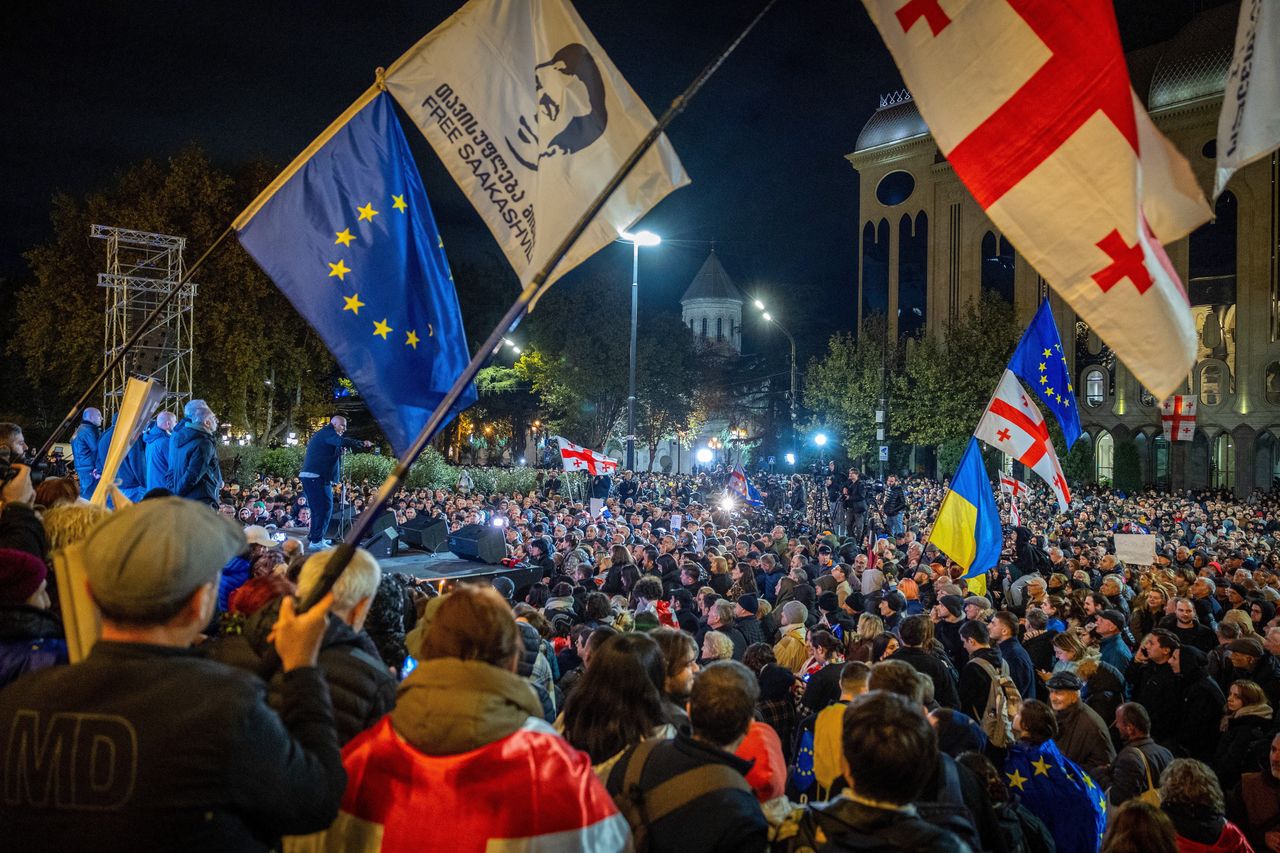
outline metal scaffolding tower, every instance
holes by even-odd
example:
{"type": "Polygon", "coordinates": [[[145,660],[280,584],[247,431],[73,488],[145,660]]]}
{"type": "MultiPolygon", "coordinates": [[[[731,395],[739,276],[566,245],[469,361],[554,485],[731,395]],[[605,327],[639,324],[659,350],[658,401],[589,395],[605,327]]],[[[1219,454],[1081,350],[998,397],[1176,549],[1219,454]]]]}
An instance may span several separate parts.
{"type": "MultiPolygon", "coordinates": [[[[98,275],[98,285],[107,288],[104,334],[105,340],[104,365],[119,351],[145,318],[174,286],[183,274],[185,238],[94,224],[90,236],[107,241],[106,272],[98,275]]],[[[192,396],[193,306],[197,285],[190,281],[167,307],[156,324],[146,331],[135,346],[105,380],[103,413],[110,419],[119,407],[127,380],[131,374],[157,378],[169,392],[165,403],[183,406],[192,396]]]]}

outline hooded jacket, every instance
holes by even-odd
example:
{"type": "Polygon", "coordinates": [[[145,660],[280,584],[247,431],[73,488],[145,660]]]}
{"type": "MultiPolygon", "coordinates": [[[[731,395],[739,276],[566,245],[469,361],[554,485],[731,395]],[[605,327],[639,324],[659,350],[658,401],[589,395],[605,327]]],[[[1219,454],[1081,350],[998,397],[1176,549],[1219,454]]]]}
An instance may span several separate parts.
{"type": "Polygon", "coordinates": [[[196,426],[188,424],[178,429],[172,435],[169,461],[174,484],[173,491],[177,496],[194,500],[216,507],[223,480],[213,435],[196,426]]]}
{"type": "Polygon", "coordinates": [[[73,464],[81,485],[81,496],[87,498],[91,496],[96,483],[100,461],[98,457],[98,447],[101,431],[99,427],[87,421],[81,421],[72,440],[73,464]]]}
{"type": "Polygon", "coordinates": [[[145,449],[146,471],[145,483],[147,491],[158,488],[171,488],[169,477],[169,453],[171,434],[153,423],[141,437],[145,449]]]}
{"type": "Polygon", "coordinates": [[[1206,674],[1207,656],[1198,649],[1183,646],[1180,650],[1180,684],[1181,702],[1176,716],[1177,724],[1172,743],[1168,745],[1177,756],[1194,758],[1208,763],[1212,760],[1220,734],[1218,724],[1226,701],[1221,688],[1206,674]]]}
{"type": "Polygon", "coordinates": [[[326,832],[300,840],[292,850],[370,851],[412,849],[480,853],[499,841],[508,849],[568,849],[617,851],[630,848],[630,829],[593,771],[587,755],[574,749],[541,720],[541,704],[529,683],[518,675],[483,662],[441,658],[422,662],[401,684],[395,710],[347,745],[342,756],[349,780],[338,818],[326,832]]]}

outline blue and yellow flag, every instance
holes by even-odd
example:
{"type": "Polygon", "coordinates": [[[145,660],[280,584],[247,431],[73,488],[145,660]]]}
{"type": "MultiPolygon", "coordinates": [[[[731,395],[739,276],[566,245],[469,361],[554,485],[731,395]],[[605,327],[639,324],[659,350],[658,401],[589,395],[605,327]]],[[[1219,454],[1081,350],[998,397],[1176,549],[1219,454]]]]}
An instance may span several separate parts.
{"type": "Polygon", "coordinates": [[[1009,370],[1031,388],[1057,420],[1063,432],[1066,449],[1070,449],[1082,431],[1079,411],[1069,370],[1069,364],[1054,320],[1048,298],[1042,301],[1036,314],[1023,335],[1009,363],[1009,370]]]}
{"type": "Polygon", "coordinates": [[[1003,770],[1003,777],[1011,794],[1046,825],[1054,839],[1057,850],[1061,853],[1096,853],[1101,845],[1106,823],[1106,795],[1097,782],[1077,765],[1064,756],[1053,740],[1036,745],[1020,740],[1009,748],[1003,770]]]}
{"type": "MultiPolygon", "coordinates": [[[[356,387],[397,454],[403,454],[469,361],[469,354],[452,277],[423,185],[388,94],[373,91],[361,99],[285,171],[234,223],[239,240],[326,344],[356,387]]],[[[450,416],[476,402],[474,385],[461,396],[450,416]]]]}
{"type": "Polygon", "coordinates": [[[965,578],[979,575],[996,566],[1003,546],[1003,535],[999,514],[985,470],[977,439],[971,438],[951,482],[951,486],[939,509],[929,540],[954,561],[966,569],[965,578]]]}

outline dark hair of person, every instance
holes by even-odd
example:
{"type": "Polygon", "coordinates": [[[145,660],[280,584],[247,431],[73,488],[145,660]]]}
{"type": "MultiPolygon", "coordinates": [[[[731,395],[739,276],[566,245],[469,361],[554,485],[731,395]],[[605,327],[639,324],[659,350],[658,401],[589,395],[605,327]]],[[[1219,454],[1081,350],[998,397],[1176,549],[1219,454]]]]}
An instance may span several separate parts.
{"type": "Polygon", "coordinates": [[[921,677],[921,674],[905,661],[889,660],[873,664],[870,669],[870,674],[867,685],[869,690],[877,690],[886,691],[906,698],[917,705],[923,704],[924,690],[923,680],[928,676],[921,677]]]}
{"type": "Polygon", "coordinates": [[[638,567],[630,563],[622,566],[619,572],[619,581],[624,592],[630,592],[642,579],[642,575],[638,567]]]}
{"type": "Polygon", "coordinates": [[[1107,829],[1102,844],[1101,853],[1131,853],[1136,850],[1145,853],[1175,853],[1179,850],[1176,831],[1171,820],[1163,810],[1135,798],[1123,803],[1108,820],[1107,829]]]}
{"type": "Polygon", "coordinates": [[[681,630],[663,627],[649,632],[648,636],[657,643],[662,653],[665,664],[665,671],[666,677],[675,677],[692,660],[696,660],[698,656],[698,650],[692,637],[681,630]]]}
{"type": "Polygon", "coordinates": [[[1047,628],[1048,621],[1048,617],[1042,610],[1035,608],[1029,608],[1026,614],[1026,619],[1028,627],[1033,630],[1042,631],[1047,628]]]}
{"type": "Polygon", "coordinates": [[[893,634],[889,632],[881,632],[875,636],[872,642],[871,649],[872,662],[874,663],[881,660],[888,645],[892,641],[897,641],[897,637],[893,634]]]}
{"type": "Polygon", "coordinates": [[[589,651],[594,654],[607,640],[618,634],[617,630],[607,625],[603,625],[590,630],[586,643],[589,651]]]}
{"type": "Polygon", "coordinates": [[[1009,801],[1009,793],[999,772],[991,761],[982,753],[970,750],[962,753],[956,757],[956,762],[971,770],[983,784],[993,805],[1009,801]]]}
{"type": "Polygon", "coordinates": [[[1130,702],[1120,705],[1117,709],[1118,715],[1124,722],[1144,735],[1149,734],[1150,730],[1150,717],[1144,706],[1135,702],[1130,702]]]}
{"type": "Polygon", "coordinates": [[[504,669],[509,669],[518,649],[522,648],[522,641],[509,605],[501,595],[490,586],[459,585],[438,603],[426,632],[418,658],[423,661],[441,658],[454,658],[464,661],[479,661],[504,669]]]}
{"type": "Polygon", "coordinates": [[[642,598],[648,601],[657,601],[663,598],[662,580],[654,576],[650,575],[639,578],[631,590],[633,599],[642,598]]]}
{"type": "Polygon", "coordinates": [[[828,656],[838,651],[843,651],[844,647],[843,643],[827,630],[815,630],[809,634],[809,642],[816,648],[820,648],[827,652],[828,656]]]}
{"type": "Polygon", "coordinates": [[[689,717],[694,736],[717,746],[727,746],[746,734],[752,722],[760,691],[756,676],[743,664],[730,660],[721,660],[710,664],[699,672],[694,681],[689,701],[689,717]]]}
{"type": "Polygon", "coordinates": [[[1178,637],[1168,629],[1160,628],[1156,628],[1150,632],[1150,636],[1156,640],[1157,644],[1167,651],[1171,652],[1180,648],[1181,643],[1178,637]]]}
{"type": "Polygon", "coordinates": [[[904,697],[884,691],[873,690],[853,700],[845,710],[842,725],[842,750],[849,765],[854,791],[862,797],[903,805],[916,799],[935,770],[937,759],[937,744],[935,732],[918,705],[904,697]]]}
{"type": "Polygon", "coordinates": [[[634,561],[630,552],[625,545],[616,544],[611,547],[610,554],[613,567],[620,567],[626,565],[634,565],[634,561]]]}
{"type": "Polygon", "coordinates": [[[1022,730],[1030,742],[1039,745],[1058,736],[1058,726],[1054,712],[1049,705],[1038,700],[1027,700],[1021,707],[1019,714],[1022,730]]]}
{"type": "Polygon", "coordinates": [[[593,764],[599,764],[625,748],[651,736],[654,729],[663,723],[662,686],[665,680],[664,660],[657,644],[644,633],[614,634],[593,652],[590,665],[569,695],[564,708],[564,737],[572,746],[587,752],[593,764]]]}
{"type": "Polygon", "coordinates": [[[776,663],[776,655],[773,648],[769,643],[757,642],[748,646],[744,652],[742,661],[749,669],[757,674],[767,666],[776,663]]]}
{"type": "Polygon", "coordinates": [[[968,620],[961,624],[957,635],[963,640],[972,640],[982,646],[990,646],[990,641],[987,626],[979,620],[968,620]]]}
{"type": "Polygon", "coordinates": [[[866,685],[869,680],[871,669],[869,665],[861,661],[849,661],[842,665],[840,677],[840,684],[842,691],[850,691],[857,685],[866,685]]]}
{"type": "Polygon", "coordinates": [[[584,605],[584,619],[598,621],[610,619],[611,614],[611,608],[608,596],[601,592],[590,592],[586,597],[584,605]]]}
{"type": "Polygon", "coordinates": [[[535,607],[540,608],[544,607],[551,596],[549,588],[545,583],[539,582],[530,586],[525,598],[526,602],[535,607]]]}
{"type": "Polygon", "coordinates": [[[1011,613],[1003,610],[995,612],[992,616],[992,621],[998,621],[1008,629],[1012,637],[1016,639],[1018,635],[1018,625],[1017,618],[1011,613]]]}
{"type": "Polygon", "coordinates": [[[79,495],[79,489],[74,481],[69,478],[57,477],[47,477],[35,489],[35,505],[50,508],[63,503],[73,503],[79,495]]]}
{"type": "Polygon", "coordinates": [[[906,617],[899,625],[899,633],[903,646],[920,647],[927,645],[932,638],[934,633],[931,618],[923,613],[906,617]]]}

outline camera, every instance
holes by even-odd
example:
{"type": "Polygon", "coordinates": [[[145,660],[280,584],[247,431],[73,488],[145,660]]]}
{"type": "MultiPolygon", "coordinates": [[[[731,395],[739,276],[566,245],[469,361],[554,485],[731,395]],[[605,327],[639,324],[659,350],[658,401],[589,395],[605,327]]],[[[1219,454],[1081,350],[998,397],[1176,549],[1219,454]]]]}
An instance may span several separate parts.
{"type": "Polygon", "coordinates": [[[6,485],[18,475],[18,470],[14,464],[24,464],[30,468],[30,480],[33,487],[37,486],[46,477],[51,461],[47,459],[37,461],[31,452],[15,459],[11,446],[7,445],[0,445],[0,486],[6,485]]]}

